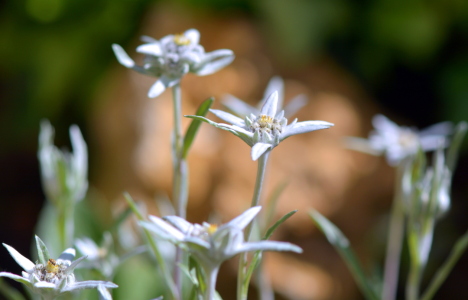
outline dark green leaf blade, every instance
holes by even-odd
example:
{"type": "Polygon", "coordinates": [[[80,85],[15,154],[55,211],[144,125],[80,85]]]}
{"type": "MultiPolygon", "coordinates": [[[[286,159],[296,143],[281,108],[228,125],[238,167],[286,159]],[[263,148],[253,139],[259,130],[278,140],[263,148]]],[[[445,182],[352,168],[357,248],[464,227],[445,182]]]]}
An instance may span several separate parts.
{"type": "MultiPolygon", "coordinates": [[[[183,145],[182,154],[182,158],[186,158],[186,157],[201,124],[201,120],[193,119],[189,127],[188,128],[184,138],[183,145]]],[[[196,113],[196,115],[201,116],[205,116],[208,112],[214,101],[214,98],[211,97],[204,101],[199,107],[196,113]]]]}

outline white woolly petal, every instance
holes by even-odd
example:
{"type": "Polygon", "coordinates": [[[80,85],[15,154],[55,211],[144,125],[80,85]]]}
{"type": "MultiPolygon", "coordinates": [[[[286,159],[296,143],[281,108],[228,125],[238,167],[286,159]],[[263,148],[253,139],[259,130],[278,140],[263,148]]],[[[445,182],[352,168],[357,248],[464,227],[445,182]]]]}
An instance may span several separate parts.
{"type": "Polygon", "coordinates": [[[180,79],[170,79],[164,76],[161,76],[159,80],[155,82],[148,92],[148,96],[149,98],[153,98],[157,97],[165,91],[166,89],[171,87],[178,83],[180,79]]]}
{"type": "Polygon", "coordinates": [[[254,133],[250,132],[241,127],[234,125],[230,125],[222,123],[217,123],[208,119],[204,117],[193,115],[187,115],[184,117],[186,117],[199,120],[207,123],[218,128],[228,131],[239,137],[250,146],[253,146],[254,133]]]}
{"type": "Polygon", "coordinates": [[[135,66],[135,62],[131,59],[120,45],[116,44],[112,44],[112,48],[119,62],[119,63],[128,68],[131,68],[135,66]]]}
{"type": "Polygon", "coordinates": [[[142,42],[149,43],[154,43],[159,41],[149,36],[144,35],[140,37],[140,39],[142,42]]]}
{"type": "MultiPolygon", "coordinates": [[[[185,237],[184,233],[177,229],[160,218],[153,216],[149,216],[150,219],[152,223],[155,227],[161,229],[159,230],[165,232],[169,235],[177,240],[182,241],[185,237]]],[[[151,231],[153,227],[144,226],[151,231]]],[[[139,224],[143,225],[148,222],[142,222],[139,224]]]]}
{"type": "Polygon", "coordinates": [[[454,127],[452,122],[441,122],[430,126],[424,129],[419,132],[419,136],[424,137],[422,136],[435,135],[439,135],[445,136],[449,135],[453,133],[454,127]]]}
{"type": "Polygon", "coordinates": [[[200,34],[198,30],[194,29],[190,29],[184,32],[184,36],[188,38],[190,40],[191,44],[195,44],[193,45],[199,44],[200,34]]]}
{"type": "Polygon", "coordinates": [[[57,260],[57,263],[63,263],[68,265],[69,267],[76,255],[76,250],[72,248],[69,248],[64,251],[63,251],[57,260]]]}
{"type": "Polygon", "coordinates": [[[365,153],[372,155],[377,156],[381,155],[383,153],[383,149],[372,147],[372,146],[367,139],[360,138],[354,137],[345,137],[344,141],[345,145],[346,148],[349,149],[365,153]]]}
{"type": "Polygon", "coordinates": [[[292,116],[297,113],[300,109],[306,105],[308,101],[307,96],[303,94],[301,94],[296,96],[287,103],[284,107],[285,114],[288,118],[292,116]]]}
{"type": "Polygon", "coordinates": [[[222,120],[232,124],[240,127],[244,127],[246,125],[245,124],[244,120],[229,113],[219,110],[214,109],[210,109],[211,114],[212,113],[222,120]]]}
{"type": "Polygon", "coordinates": [[[280,140],[283,140],[290,136],[294,135],[313,131],[328,128],[335,125],[331,123],[323,121],[302,121],[304,122],[293,123],[287,126],[281,135],[280,140]]]}
{"type": "Polygon", "coordinates": [[[183,233],[186,234],[190,232],[193,228],[193,224],[190,223],[184,219],[180,217],[176,216],[167,216],[163,218],[163,219],[168,222],[173,226],[175,227],[183,233]]]}
{"type": "Polygon", "coordinates": [[[376,130],[383,132],[390,135],[398,135],[400,130],[400,128],[398,125],[391,121],[386,117],[382,115],[378,114],[373,117],[372,122],[373,125],[376,130]]]}
{"type": "Polygon", "coordinates": [[[271,144],[263,143],[257,143],[252,147],[251,152],[251,157],[253,161],[255,161],[268,150],[272,148],[272,146],[271,144]]]}
{"type": "Polygon", "coordinates": [[[35,282],[34,287],[38,288],[47,289],[54,289],[55,291],[56,285],[56,284],[49,282],[44,281],[40,281],[36,283],[35,282]]]}
{"type": "Polygon", "coordinates": [[[229,222],[221,226],[218,230],[219,230],[223,227],[233,227],[242,230],[253,220],[260,211],[261,210],[261,206],[256,206],[251,208],[250,208],[240,215],[233,219],[229,222]]]}
{"type": "Polygon", "coordinates": [[[269,96],[263,105],[260,112],[262,115],[266,115],[271,117],[274,118],[276,114],[278,102],[278,92],[276,91],[269,95],[269,96]]]}
{"type": "Polygon", "coordinates": [[[90,280],[88,281],[83,281],[72,283],[74,284],[69,284],[62,289],[61,292],[76,291],[74,290],[89,289],[97,288],[100,286],[107,288],[115,288],[119,287],[115,284],[111,282],[103,281],[96,281],[90,280]]]}
{"type": "Polygon", "coordinates": [[[163,54],[163,50],[159,42],[152,42],[154,43],[145,44],[138,46],[136,49],[137,52],[142,53],[147,55],[158,56],[162,56],[163,54]]]}
{"type": "Polygon", "coordinates": [[[16,281],[24,284],[28,286],[31,286],[31,284],[29,280],[23,276],[23,277],[12,273],[6,272],[0,272],[0,277],[6,277],[12,279],[16,281]]]}
{"type": "Polygon", "coordinates": [[[228,65],[233,61],[235,57],[232,51],[227,49],[221,49],[212,52],[206,53],[201,62],[194,68],[193,72],[200,76],[209,75],[214,73],[228,65]]]}
{"type": "Polygon", "coordinates": [[[259,113],[259,110],[236,97],[229,94],[228,94],[224,96],[223,95],[222,104],[237,115],[240,116],[248,116],[252,113],[257,114],[259,113]]]}
{"type": "Polygon", "coordinates": [[[4,247],[5,247],[16,262],[27,272],[31,271],[35,266],[35,264],[31,261],[22,255],[12,247],[8,245],[3,243],[4,247]]]}
{"type": "Polygon", "coordinates": [[[277,91],[278,93],[278,101],[277,106],[280,110],[283,106],[284,96],[284,82],[282,78],[278,76],[274,76],[276,77],[271,78],[265,91],[263,96],[264,102],[273,92],[277,91]]]}
{"type": "Polygon", "coordinates": [[[302,253],[302,249],[299,247],[290,243],[273,241],[261,241],[257,242],[251,242],[242,244],[241,246],[236,249],[237,254],[238,253],[261,250],[262,251],[289,251],[298,253],[302,253]]]}

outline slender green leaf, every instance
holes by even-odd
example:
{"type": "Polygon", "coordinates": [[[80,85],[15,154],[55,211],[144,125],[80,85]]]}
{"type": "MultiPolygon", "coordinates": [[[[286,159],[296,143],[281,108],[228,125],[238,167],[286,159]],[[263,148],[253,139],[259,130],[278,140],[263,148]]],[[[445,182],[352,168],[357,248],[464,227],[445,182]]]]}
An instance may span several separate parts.
{"type": "Polygon", "coordinates": [[[450,171],[453,173],[457,161],[459,149],[462,143],[462,141],[468,129],[468,124],[465,122],[461,122],[456,126],[454,135],[447,154],[447,165],[450,171]]]}
{"type": "Polygon", "coordinates": [[[206,284],[203,272],[203,269],[198,262],[191,256],[189,256],[189,267],[191,271],[191,272],[195,272],[196,279],[197,283],[196,285],[199,290],[199,294],[203,294],[206,288],[206,284]]]}
{"type": "Polygon", "coordinates": [[[186,275],[187,277],[191,282],[194,286],[198,286],[198,280],[196,274],[194,274],[187,268],[189,267],[181,263],[179,263],[178,266],[182,273],[186,275]]]}
{"type": "Polygon", "coordinates": [[[274,225],[269,228],[262,239],[264,240],[268,240],[277,228],[288,219],[297,212],[297,210],[293,210],[285,215],[277,221],[274,225]]]}
{"type": "Polygon", "coordinates": [[[431,281],[423,295],[420,299],[423,300],[428,300],[432,299],[435,294],[440,287],[446,279],[457,262],[468,247],[468,231],[459,238],[452,249],[450,254],[444,263],[439,269],[431,281]]]}
{"type": "Polygon", "coordinates": [[[38,258],[40,263],[46,265],[50,257],[49,252],[46,246],[42,240],[36,235],[35,237],[38,254],[38,258]]]}
{"type": "Polygon", "coordinates": [[[318,212],[313,209],[309,214],[317,226],[324,234],[328,240],[335,248],[347,264],[353,276],[365,297],[366,299],[377,300],[379,299],[376,292],[369,284],[370,281],[365,274],[361,266],[350,245],[349,241],[337,227],[326,218],[318,212]]]}
{"type": "MultiPolygon", "coordinates": [[[[183,143],[182,158],[186,158],[186,157],[201,124],[201,120],[193,119],[191,123],[186,132],[183,143]]],[[[204,116],[208,113],[209,109],[213,103],[214,102],[214,98],[210,98],[206,100],[199,106],[199,107],[196,113],[196,115],[200,116],[204,116]]]]}
{"type": "MultiPolygon", "coordinates": [[[[255,271],[259,264],[261,260],[262,255],[262,251],[256,251],[248,268],[245,276],[244,279],[243,285],[245,285],[244,289],[242,290],[246,290],[250,281],[254,271],[255,271]]],[[[297,212],[297,210],[293,210],[285,215],[281,218],[273,225],[269,228],[262,239],[263,240],[268,240],[277,228],[288,219],[297,212]]]]}

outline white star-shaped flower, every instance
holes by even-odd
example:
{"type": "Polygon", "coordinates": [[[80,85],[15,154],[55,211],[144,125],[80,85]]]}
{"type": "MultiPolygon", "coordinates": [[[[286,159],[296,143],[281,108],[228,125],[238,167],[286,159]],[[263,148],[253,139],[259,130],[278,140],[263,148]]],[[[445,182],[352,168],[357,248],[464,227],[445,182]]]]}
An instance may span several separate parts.
{"type": "Polygon", "coordinates": [[[278,101],[278,92],[276,91],[268,96],[261,109],[258,115],[252,113],[242,119],[229,113],[220,110],[210,109],[211,112],[221,119],[231,124],[217,123],[204,117],[193,115],[187,117],[200,120],[216,127],[230,132],[241,138],[245,142],[252,147],[251,156],[254,161],[267,151],[272,149],[277,146],[280,142],[293,135],[324,129],[335,125],[325,121],[309,121],[297,122],[297,118],[291,123],[287,125],[287,120],[284,116],[284,109],[277,113],[278,101]]]}
{"type": "Polygon", "coordinates": [[[33,293],[38,294],[45,299],[54,299],[62,293],[72,292],[83,289],[104,288],[115,288],[119,286],[111,282],[101,281],[76,281],[73,272],[74,268],[87,256],[84,256],[74,261],[73,260],[76,254],[74,248],[68,248],[61,254],[57,260],[46,257],[48,251],[42,241],[36,236],[40,262],[35,264],[31,261],[22,255],[11,246],[3,244],[13,258],[24,270],[21,276],[7,272],[0,272],[0,276],[10,278],[27,286],[33,293]]]}
{"type": "Polygon", "coordinates": [[[111,45],[119,62],[126,67],[133,69],[141,73],[160,78],[150,89],[148,95],[151,98],[157,97],[166,89],[176,85],[185,74],[190,72],[200,76],[208,75],[214,73],[227,65],[233,61],[234,55],[232,51],[227,49],[222,49],[206,53],[203,47],[199,45],[200,33],[195,29],[190,29],[181,34],[168,35],[159,40],[144,36],[142,39],[146,43],[137,47],[136,51],[145,55],[142,66],[136,65],[134,61],[129,57],[122,47],[116,44],[111,45]]]}
{"type": "Polygon", "coordinates": [[[222,262],[240,253],[259,250],[264,251],[290,251],[301,253],[302,249],[295,245],[285,242],[269,241],[245,242],[243,230],[255,217],[261,209],[260,205],[247,210],[242,214],[225,224],[218,226],[207,223],[199,224],[193,224],[188,222],[184,219],[176,216],[167,216],[162,219],[154,216],[150,216],[151,222],[140,222],[141,225],[161,237],[188,250],[198,262],[206,268],[213,269],[218,268],[222,262]]]}
{"type": "Polygon", "coordinates": [[[403,126],[399,126],[384,116],[379,114],[373,117],[372,123],[373,123],[375,130],[371,132],[368,139],[354,138],[347,138],[347,144],[349,148],[371,154],[376,155],[385,154],[388,162],[392,166],[396,165],[405,158],[410,156],[416,154],[419,148],[426,152],[435,150],[442,146],[447,146],[447,136],[451,134],[453,130],[453,125],[449,122],[444,122],[435,124],[423,130],[419,131],[417,129],[403,126]]]}

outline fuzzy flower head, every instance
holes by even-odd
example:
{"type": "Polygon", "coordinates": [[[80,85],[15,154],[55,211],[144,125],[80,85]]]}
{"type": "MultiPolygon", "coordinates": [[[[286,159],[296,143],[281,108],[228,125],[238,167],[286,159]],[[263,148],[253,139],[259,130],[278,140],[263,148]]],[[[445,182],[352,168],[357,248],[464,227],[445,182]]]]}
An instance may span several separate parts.
{"type": "Polygon", "coordinates": [[[261,207],[257,206],[249,209],[239,216],[227,223],[219,226],[207,223],[199,224],[191,224],[182,218],[175,216],[168,216],[162,219],[154,216],[150,216],[151,222],[140,222],[141,225],[161,237],[188,250],[199,263],[206,268],[214,269],[219,267],[222,262],[240,253],[259,250],[268,251],[291,251],[300,253],[303,249],[289,243],[272,241],[245,242],[243,230],[255,217],[259,212],[261,207]]]}
{"type": "Polygon", "coordinates": [[[201,116],[187,116],[187,117],[200,120],[216,127],[230,132],[241,138],[245,142],[252,147],[251,156],[253,160],[257,160],[261,155],[277,146],[280,142],[293,135],[329,128],[335,124],[323,121],[309,121],[297,122],[296,118],[292,123],[288,124],[288,120],[284,116],[284,109],[278,112],[278,92],[274,91],[267,99],[264,103],[258,115],[252,113],[242,119],[229,113],[220,110],[210,109],[211,112],[221,119],[233,125],[218,123],[201,116]]]}
{"type": "Polygon", "coordinates": [[[53,144],[54,134],[54,127],[46,120],[41,122],[41,128],[39,136],[39,149],[38,154],[41,170],[41,176],[43,188],[48,200],[57,206],[63,200],[76,202],[82,200],[86,193],[88,186],[87,176],[88,166],[88,159],[87,146],[79,129],[76,125],[70,126],[70,136],[73,152],[71,153],[65,150],[60,150],[53,144]]]}
{"type": "Polygon", "coordinates": [[[271,94],[276,91],[278,94],[277,111],[285,110],[284,116],[288,118],[293,115],[303,107],[307,104],[307,99],[305,95],[301,94],[296,96],[288,102],[288,104],[283,107],[284,101],[284,82],[282,78],[278,76],[274,76],[269,82],[266,89],[265,89],[263,98],[256,107],[250,105],[234,96],[229,94],[224,96],[221,103],[237,116],[242,118],[251,114],[258,115],[260,114],[262,107],[268,99],[271,94]]]}
{"type": "Polygon", "coordinates": [[[195,29],[189,29],[182,34],[168,35],[159,40],[144,36],[142,40],[147,43],[137,47],[136,51],[145,55],[142,66],[136,65],[134,61],[129,57],[122,47],[116,44],[112,45],[115,54],[119,62],[126,67],[133,69],[143,74],[160,78],[150,89],[148,95],[151,99],[158,96],[166,89],[176,85],[185,74],[190,72],[200,76],[208,75],[214,73],[227,65],[233,61],[234,55],[232,51],[227,49],[222,49],[207,53],[201,45],[199,45],[200,33],[195,29]]]}
{"type": "Polygon", "coordinates": [[[23,269],[22,276],[6,272],[0,272],[0,276],[10,278],[25,285],[34,293],[40,295],[45,299],[53,299],[64,293],[71,292],[83,289],[89,289],[101,287],[106,288],[115,288],[118,286],[111,282],[99,281],[76,281],[73,272],[75,268],[86,256],[80,258],[74,261],[73,260],[76,254],[74,248],[68,248],[61,254],[57,260],[50,258],[46,247],[42,241],[36,235],[36,240],[38,252],[39,262],[35,264],[31,261],[22,255],[9,245],[3,244],[13,258],[23,269]]]}
{"type": "Polygon", "coordinates": [[[84,267],[92,268],[99,271],[106,278],[110,278],[114,275],[114,271],[120,263],[118,256],[113,252],[114,246],[112,236],[109,232],[105,232],[103,236],[103,242],[101,245],[97,245],[93,240],[87,237],[83,237],[75,240],[75,245],[78,251],[87,257],[87,263],[83,263],[84,267]]]}
{"type": "Polygon", "coordinates": [[[440,218],[449,210],[451,202],[450,197],[450,190],[452,177],[452,173],[446,163],[444,150],[441,146],[433,155],[433,162],[432,166],[427,166],[426,159],[420,151],[415,158],[406,162],[404,166],[406,170],[403,172],[402,185],[403,196],[406,211],[412,218],[418,221],[428,217],[432,220],[440,218]]]}
{"type": "Polygon", "coordinates": [[[375,115],[372,121],[375,130],[370,133],[368,140],[357,138],[348,138],[347,143],[349,148],[375,155],[385,154],[388,162],[391,166],[397,166],[403,159],[415,155],[421,148],[424,152],[435,150],[441,146],[447,146],[447,136],[452,133],[452,124],[449,122],[438,123],[420,131],[414,128],[399,126],[382,115],[375,115]]]}

